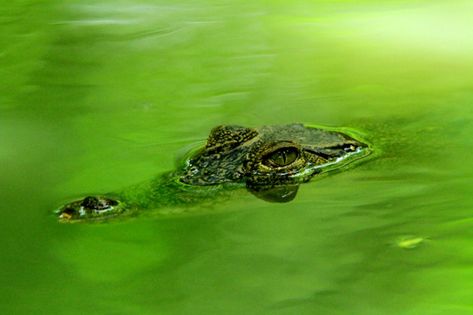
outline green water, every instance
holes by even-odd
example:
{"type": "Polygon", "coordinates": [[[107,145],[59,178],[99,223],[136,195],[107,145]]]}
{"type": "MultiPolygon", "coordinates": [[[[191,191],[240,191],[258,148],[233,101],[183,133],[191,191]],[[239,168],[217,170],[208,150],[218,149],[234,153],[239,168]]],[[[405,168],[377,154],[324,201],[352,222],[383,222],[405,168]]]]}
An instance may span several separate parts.
{"type": "Polygon", "coordinates": [[[1,4],[0,13],[0,237],[0,314],[373,314],[473,314],[473,7],[469,1],[167,1],[16,1],[1,4]],[[212,127],[227,123],[251,126],[303,122],[355,128],[363,132],[381,153],[380,157],[353,169],[302,186],[295,201],[287,204],[269,204],[245,192],[228,201],[202,206],[207,215],[161,219],[146,216],[111,224],[57,224],[50,210],[80,195],[115,191],[173,168],[177,154],[205,138],[212,127]]]}

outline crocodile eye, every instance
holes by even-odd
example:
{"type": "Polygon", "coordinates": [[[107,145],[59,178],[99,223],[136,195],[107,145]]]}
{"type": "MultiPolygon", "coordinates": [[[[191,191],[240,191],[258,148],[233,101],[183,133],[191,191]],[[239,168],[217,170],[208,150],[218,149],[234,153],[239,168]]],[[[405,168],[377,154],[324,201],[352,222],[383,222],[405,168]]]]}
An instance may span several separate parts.
{"type": "Polygon", "coordinates": [[[263,160],[263,164],[264,164],[271,167],[283,167],[291,164],[298,159],[299,155],[299,150],[293,147],[288,147],[286,148],[282,148],[268,154],[263,160]]]}

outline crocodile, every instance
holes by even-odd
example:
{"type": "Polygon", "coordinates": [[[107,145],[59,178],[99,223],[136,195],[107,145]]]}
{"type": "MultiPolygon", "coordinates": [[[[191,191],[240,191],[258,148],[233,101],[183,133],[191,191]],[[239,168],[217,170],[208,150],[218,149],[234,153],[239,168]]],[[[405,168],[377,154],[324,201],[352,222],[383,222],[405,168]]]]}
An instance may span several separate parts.
{"type": "Polygon", "coordinates": [[[119,192],[100,195],[90,195],[68,203],[58,209],[56,213],[60,222],[102,221],[111,218],[138,214],[147,209],[165,209],[162,213],[182,213],[193,206],[206,202],[214,202],[220,196],[228,195],[229,191],[244,187],[258,198],[271,202],[289,202],[295,198],[299,185],[308,181],[315,176],[345,168],[354,161],[358,161],[370,154],[370,145],[359,139],[346,129],[338,129],[317,127],[301,124],[265,126],[254,128],[232,125],[221,125],[212,129],[204,146],[190,152],[176,170],[164,173],[146,182],[128,187],[119,192]]]}

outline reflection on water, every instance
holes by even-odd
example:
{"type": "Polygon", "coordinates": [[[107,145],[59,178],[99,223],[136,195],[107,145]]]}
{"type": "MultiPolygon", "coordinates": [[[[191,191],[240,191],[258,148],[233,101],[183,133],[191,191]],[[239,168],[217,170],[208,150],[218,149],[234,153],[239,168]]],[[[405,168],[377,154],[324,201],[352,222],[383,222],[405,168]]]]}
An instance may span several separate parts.
{"type": "Polygon", "coordinates": [[[471,283],[473,278],[472,225],[472,117],[471,3],[462,0],[445,3],[426,1],[360,1],[356,3],[319,1],[271,2],[211,2],[89,1],[81,2],[28,1],[5,3],[0,10],[0,81],[0,176],[2,254],[0,307],[3,314],[34,314],[38,309],[55,314],[273,314],[473,314],[471,283]],[[244,192],[218,203],[209,200],[197,208],[207,214],[160,220],[144,216],[111,224],[59,225],[49,211],[79,196],[114,191],[174,168],[169,157],[180,148],[206,139],[208,129],[221,124],[260,126],[297,122],[315,123],[330,126],[348,126],[363,131],[368,141],[377,144],[379,158],[313,183],[274,189],[252,189],[264,201],[244,192]]]}
{"type": "Polygon", "coordinates": [[[251,186],[247,187],[249,191],[257,197],[263,200],[270,202],[274,202],[283,203],[292,201],[296,196],[299,186],[300,185],[279,185],[277,186],[251,186]]]}

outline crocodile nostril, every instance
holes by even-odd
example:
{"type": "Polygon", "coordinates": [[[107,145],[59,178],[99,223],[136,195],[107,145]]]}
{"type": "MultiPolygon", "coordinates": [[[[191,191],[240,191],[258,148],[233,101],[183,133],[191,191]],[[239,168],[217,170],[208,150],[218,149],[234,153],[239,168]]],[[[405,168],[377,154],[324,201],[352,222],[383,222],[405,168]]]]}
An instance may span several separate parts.
{"type": "Polygon", "coordinates": [[[118,202],[112,199],[105,198],[101,197],[92,196],[88,196],[83,199],[80,205],[86,209],[95,210],[104,210],[109,208],[118,204],[118,202]]]}
{"type": "Polygon", "coordinates": [[[93,196],[89,196],[84,198],[80,205],[85,208],[88,209],[99,209],[104,207],[103,203],[101,203],[99,198],[93,196]]]}

